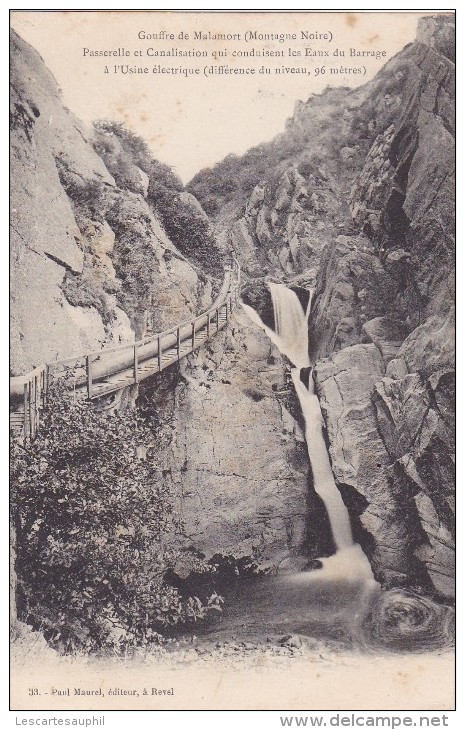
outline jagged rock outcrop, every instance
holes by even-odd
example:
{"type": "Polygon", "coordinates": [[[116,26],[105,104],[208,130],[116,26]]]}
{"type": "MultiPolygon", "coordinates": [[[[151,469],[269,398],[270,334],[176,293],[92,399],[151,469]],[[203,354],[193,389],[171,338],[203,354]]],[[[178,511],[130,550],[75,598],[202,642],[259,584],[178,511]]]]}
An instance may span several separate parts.
{"type": "Polygon", "coordinates": [[[287,279],[306,273],[307,284],[314,281],[310,271],[317,266],[321,252],[328,240],[339,232],[352,232],[352,224],[348,212],[348,197],[352,172],[363,151],[362,146],[351,132],[356,112],[365,97],[365,91],[328,88],[323,94],[310,96],[306,103],[297,102],[293,117],[286,123],[286,130],[271,142],[252,149],[240,158],[231,155],[212,169],[201,171],[187,186],[205,206],[211,205],[216,230],[222,233],[224,248],[232,247],[246,272],[253,278],[264,274],[287,279]]]}
{"type": "Polygon", "coordinates": [[[315,378],[327,424],[333,468],[342,492],[366,533],[365,540],[377,576],[386,584],[404,583],[429,587],[446,598],[454,594],[453,514],[454,475],[453,442],[454,363],[453,292],[454,147],[452,115],[455,71],[452,61],[437,50],[451,47],[454,26],[444,17],[436,21],[428,19],[420,23],[419,36],[411,51],[413,64],[395,122],[377,135],[352,189],[354,219],[370,240],[340,238],[323,253],[311,319],[311,350],[316,361],[315,378]],[[349,496],[354,491],[367,501],[361,505],[349,496]],[[429,39],[441,38],[429,46],[429,39]]]}
{"type": "Polygon", "coordinates": [[[332,223],[328,223],[331,213],[335,213],[339,207],[336,198],[338,186],[323,164],[318,165],[314,160],[304,157],[299,164],[291,164],[266,185],[260,184],[256,186],[246,204],[243,217],[235,221],[230,230],[229,243],[241,261],[245,271],[252,276],[265,272],[280,277],[294,277],[303,271],[307,272],[307,279],[312,279],[309,270],[316,266],[328,233],[334,230],[332,223]]]}
{"type": "Polygon", "coordinates": [[[378,428],[377,415],[371,400],[373,389],[384,373],[385,367],[381,353],[375,344],[358,344],[342,349],[332,357],[318,362],[315,368],[315,378],[330,445],[329,450],[335,478],[355,523],[355,534],[369,555],[376,577],[384,583],[421,585],[425,578],[425,573],[414,552],[421,544],[419,533],[419,522],[412,491],[401,485],[398,470],[387,452],[378,428]]]}
{"type": "MultiPolygon", "coordinates": [[[[211,300],[211,282],[182,255],[168,237],[155,212],[147,203],[149,177],[133,160],[116,136],[88,129],[64,107],[56,82],[37,53],[13,32],[11,44],[11,299],[11,367],[13,375],[21,374],[40,364],[97,349],[103,345],[124,343],[142,335],[147,326],[162,329],[188,317],[211,300]]],[[[182,193],[192,208],[196,203],[188,193],[182,193]]]]}

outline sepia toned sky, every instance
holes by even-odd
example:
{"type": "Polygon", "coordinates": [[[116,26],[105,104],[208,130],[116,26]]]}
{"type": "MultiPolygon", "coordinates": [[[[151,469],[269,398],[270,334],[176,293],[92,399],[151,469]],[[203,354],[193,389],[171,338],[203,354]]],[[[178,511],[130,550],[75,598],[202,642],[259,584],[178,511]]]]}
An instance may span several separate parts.
{"type": "Polygon", "coordinates": [[[320,93],[325,86],[355,86],[367,81],[397,52],[414,39],[419,12],[349,13],[234,13],[155,11],[13,11],[11,25],[23,38],[37,49],[62,89],[64,102],[86,124],[101,118],[120,120],[146,140],[157,158],[171,165],[186,183],[198,170],[215,163],[230,153],[241,154],[252,146],[269,140],[284,129],[285,120],[292,115],[296,100],[305,100],[313,93],[320,93]],[[161,59],[147,56],[147,48],[227,51],[227,58],[163,58],[163,65],[199,68],[202,72],[196,76],[153,74],[152,69],[161,59]],[[206,64],[255,67],[255,75],[204,75],[203,69],[206,64]],[[246,30],[261,33],[297,33],[298,41],[259,40],[245,43],[243,39],[246,30]],[[284,49],[287,58],[234,58],[231,51],[248,52],[253,48],[259,50],[284,49]],[[118,49],[141,50],[142,58],[91,56],[89,51],[118,49]],[[194,29],[201,32],[240,34],[240,41],[193,40],[194,29]],[[328,64],[366,67],[366,76],[330,75],[328,64]],[[289,46],[294,50],[328,51],[329,57],[304,59],[288,58],[289,46]],[[125,64],[149,67],[149,74],[114,74],[114,64],[125,64]],[[384,58],[348,58],[349,49],[387,51],[384,58]],[[274,68],[292,65],[309,68],[312,74],[276,74],[274,68]],[[163,32],[175,34],[175,41],[140,39],[137,35],[163,32]],[[300,39],[301,30],[318,37],[303,44],[300,39]],[[335,48],[345,49],[346,57],[333,59],[335,48]],[[258,74],[258,70],[263,63],[272,69],[269,75],[258,74]],[[319,64],[326,65],[325,73],[315,76],[315,69],[319,64]],[[190,33],[190,39],[177,40],[180,33],[190,33]],[[318,34],[329,34],[331,41],[319,39],[318,34]],[[106,63],[111,73],[103,74],[106,63]]]}

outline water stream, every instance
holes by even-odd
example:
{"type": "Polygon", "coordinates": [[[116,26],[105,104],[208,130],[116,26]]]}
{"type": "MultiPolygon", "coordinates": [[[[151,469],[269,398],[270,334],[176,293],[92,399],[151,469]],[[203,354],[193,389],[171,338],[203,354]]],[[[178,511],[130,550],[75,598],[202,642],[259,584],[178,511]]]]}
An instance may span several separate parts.
{"type": "Polygon", "coordinates": [[[305,421],[306,441],[315,490],[325,503],[336,551],[334,555],[320,558],[321,569],[235,581],[227,589],[224,614],[201,632],[218,639],[247,638],[256,639],[264,634],[295,633],[321,639],[331,640],[368,651],[403,651],[411,649],[423,651],[450,645],[453,633],[453,614],[448,607],[438,605],[426,597],[399,588],[384,592],[374,579],[369,561],[358,544],[354,543],[348,511],[335,482],[323,434],[323,419],[311,375],[308,387],[301,379],[301,369],[310,367],[308,351],[308,318],[310,302],[305,313],[296,293],[281,284],[269,282],[268,286],[272,297],[276,330],[265,325],[256,311],[242,302],[242,307],[254,323],[264,330],[271,340],[292,363],[291,376],[305,421]]]}
{"type": "MultiPolygon", "coordinates": [[[[372,576],[369,564],[363,553],[353,542],[349,514],[335,483],[327,450],[323,435],[323,421],[318,398],[314,392],[313,380],[310,376],[308,387],[300,379],[300,369],[310,367],[308,351],[308,315],[311,299],[305,313],[295,292],[281,284],[270,282],[268,286],[272,297],[276,329],[272,330],[263,324],[258,314],[250,307],[243,305],[251,318],[264,329],[281,352],[286,355],[295,367],[291,371],[293,384],[300,403],[306,426],[306,441],[315,490],[324,502],[328,514],[333,538],[338,553],[342,551],[350,551],[350,555],[338,555],[338,563],[344,563],[343,571],[356,562],[360,562],[356,575],[364,574],[368,579],[372,576]]],[[[334,558],[330,563],[333,571],[335,562],[334,558]]],[[[323,564],[328,563],[327,558],[323,564]]]]}

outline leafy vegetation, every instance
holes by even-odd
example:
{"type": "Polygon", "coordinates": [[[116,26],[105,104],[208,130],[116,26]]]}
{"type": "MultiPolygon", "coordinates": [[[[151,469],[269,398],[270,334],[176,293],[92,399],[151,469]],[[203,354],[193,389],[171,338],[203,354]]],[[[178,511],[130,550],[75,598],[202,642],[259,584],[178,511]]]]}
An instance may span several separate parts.
{"type": "Polygon", "coordinates": [[[210,221],[198,202],[185,193],[182,182],[169,166],[155,159],[146,142],[130,131],[121,123],[104,120],[95,123],[96,134],[95,149],[101,156],[120,187],[140,193],[140,180],[134,176],[134,165],[144,171],[149,180],[146,202],[160,220],[168,236],[181,253],[200,266],[208,273],[217,276],[222,272],[222,258],[214,237],[210,221]]]}
{"type": "Polygon", "coordinates": [[[112,139],[116,137],[127,154],[132,164],[136,165],[146,173],[151,179],[156,180],[166,188],[180,191],[184,188],[182,182],[169,165],[162,163],[156,159],[145,141],[125,127],[123,123],[107,120],[102,120],[94,123],[94,127],[98,133],[93,147],[107,162],[108,154],[113,150],[112,139]]]}
{"type": "Polygon", "coordinates": [[[176,535],[181,536],[182,526],[176,514],[157,459],[157,437],[137,411],[119,412],[100,411],[81,399],[72,401],[64,386],[54,384],[51,389],[49,401],[42,413],[42,424],[36,440],[26,448],[16,439],[12,439],[12,507],[16,536],[16,562],[19,618],[41,630],[52,645],[66,651],[78,648],[93,651],[108,648],[115,650],[157,642],[174,627],[202,619],[212,610],[219,610],[221,600],[215,593],[203,602],[194,595],[182,594],[165,580],[165,575],[178,571],[202,573],[211,569],[198,556],[175,547],[176,535]]]}
{"type": "Polygon", "coordinates": [[[61,288],[67,300],[72,306],[93,307],[98,311],[103,321],[104,325],[111,325],[115,318],[115,313],[113,308],[109,304],[108,294],[112,294],[119,291],[116,280],[107,279],[100,282],[90,277],[87,271],[80,276],[71,272],[67,272],[61,286],[61,288]]]}
{"type": "Polygon", "coordinates": [[[105,210],[105,185],[94,179],[85,179],[70,170],[62,160],[57,159],[56,163],[60,181],[63,186],[72,205],[76,222],[81,232],[85,235],[87,228],[91,222],[96,222],[103,223],[105,210]]]}
{"type": "Polygon", "coordinates": [[[151,182],[149,187],[148,200],[158,215],[169,237],[184,256],[193,261],[207,273],[217,277],[223,270],[222,254],[217,247],[209,220],[201,208],[187,194],[179,194],[156,183],[151,182]]]}

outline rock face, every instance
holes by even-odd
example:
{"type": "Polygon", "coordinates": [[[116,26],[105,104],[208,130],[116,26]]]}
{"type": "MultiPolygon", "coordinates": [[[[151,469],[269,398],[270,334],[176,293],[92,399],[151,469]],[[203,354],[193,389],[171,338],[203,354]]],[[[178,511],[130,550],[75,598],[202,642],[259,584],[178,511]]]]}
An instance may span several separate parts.
{"type": "Polygon", "coordinates": [[[286,166],[281,165],[274,177],[266,184],[259,184],[253,190],[246,204],[243,217],[235,221],[230,230],[229,243],[242,263],[244,270],[252,276],[268,273],[279,278],[292,278],[306,271],[307,283],[313,283],[314,277],[311,270],[316,267],[328,236],[333,234],[342,223],[338,217],[340,205],[337,200],[346,179],[338,180],[313,151],[309,150],[297,160],[286,166]]]}
{"type": "Polygon", "coordinates": [[[323,94],[311,96],[306,103],[297,102],[293,117],[288,120],[285,131],[271,142],[252,149],[241,158],[229,156],[211,170],[201,171],[187,186],[206,207],[214,202],[214,225],[224,240],[224,246],[234,250],[245,272],[253,278],[267,274],[280,279],[292,279],[305,273],[306,283],[314,283],[314,269],[318,264],[321,252],[328,240],[339,232],[352,232],[352,224],[348,215],[348,197],[352,171],[362,153],[361,145],[351,146],[350,139],[341,150],[340,140],[348,138],[355,111],[363,101],[365,92],[328,88],[323,94]]]}
{"type": "MultiPolygon", "coordinates": [[[[119,344],[141,336],[147,325],[161,329],[189,316],[205,303],[204,293],[209,289],[206,277],[199,275],[168,238],[159,220],[147,203],[148,179],[146,173],[138,167],[116,137],[87,129],[63,105],[58,87],[37,52],[12,32],[11,53],[11,232],[11,366],[13,375],[21,374],[42,363],[97,349],[106,344],[119,344]]],[[[186,193],[191,207],[199,203],[186,193]]]]}
{"type": "MultiPolygon", "coordinates": [[[[251,557],[262,567],[278,566],[282,561],[305,552],[308,527],[308,459],[301,427],[292,415],[291,390],[285,376],[283,358],[265,334],[253,324],[242,310],[236,310],[229,329],[180,364],[180,380],[175,389],[169,417],[165,414],[162,421],[169,423],[168,446],[164,459],[164,475],[172,493],[177,494],[180,514],[185,523],[187,543],[210,557],[217,553],[251,557]]],[[[155,392],[152,397],[164,399],[164,395],[155,392]]]]}
{"type": "Polygon", "coordinates": [[[55,159],[62,148],[68,167],[78,167],[88,179],[113,185],[113,179],[87,142],[78,121],[64,111],[55,93],[48,93],[56,84],[35,52],[14,36],[12,50],[12,191],[12,367],[14,373],[20,373],[46,360],[86,348],[96,348],[104,335],[103,324],[95,309],[79,308],[72,314],[60,287],[66,273],[79,274],[83,267],[84,257],[80,231],[76,223],[70,202],[61,185],[55,159]]]}
{"type": "Polygon", "coordinates": [[[430,19],[420,24],[419,41],[412,48],[413,67],[394,123],[377,135],[352,189],[352,214],[367,238],[340,237],[323,253],[311,318],[311,351],[316,362],[315,379],[327,424],[331,458],[336,478],[354,517],[360,521],[361,535],[377,576],[387,585],[400,584],[428,587],[444,597],[451,597],[454,589],[454,556],[453,549],[454,511],[453,410],[454,388],[454,348],[452,271],[454,155],[453,122],[454,65],[440,50],[450,48],[454,27],[444,19],[435,23],[430,19]]]}

